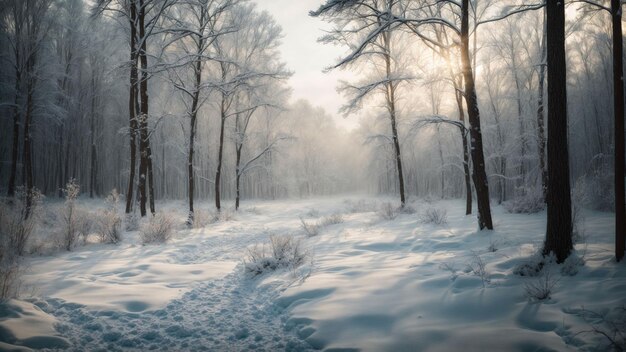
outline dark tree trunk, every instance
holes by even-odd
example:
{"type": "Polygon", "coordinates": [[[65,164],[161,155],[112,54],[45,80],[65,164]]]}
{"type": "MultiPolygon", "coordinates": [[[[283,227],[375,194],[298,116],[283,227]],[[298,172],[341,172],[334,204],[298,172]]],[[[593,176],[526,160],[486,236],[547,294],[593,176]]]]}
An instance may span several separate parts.
{"type": "MultiPolygon", "coordinates": [[[[15,92],[13,112],[13,135],[11,159],[11,167],[7,193],[8,197],[13,197],[15,194],[16,181],[18,157],[19,145],[20,116],[19,101],[19,97],[20,85],[22,78],[21,72],[19,68],[16,68],[15,88],[15,92]]],[[[16,66],[19,65],[19,53],[16,48],[16,66]]]]}
{"type": "Polygon", "coordinates": [[[220,189],[221,171],[222,167],[223,155],[224,140],[224,136],[226,117],[226,111],[225,96],[222,92],[220,112],[220,132],[218,154],[218,161],[216,173],[215,178],[215,205],[218,211],[221,210],[220,189]]]}
{"type": "Polygon", "coordinates": [[[625,206],[625,195],[624,172],[625,163],[624,120],[623,52],[623,41],[621,17],[622,10],[620,0],[611,0],[613,29],[613,72],[614,94],[614,102],[615,164],[615,226],[616,230],[615,245],[615,253],[617,261],[623,260],[624,255],[626,238],[624,233],[626,229],[625,206]]]}
{"type": "Polygon", "coordinates": [[[91,146],[90,167],[90,181],[89,190],[90,198],[94,198],[94,191],[96,180],[96,154],[95,131],[96,97],[96,78],[92,71],[92,90],[91,105],[90,128],[90,142],[91,146]]]}
{"type": "Polygon", "coordinates": [[[139,7],[138,15],[139,27],[139,35],[140,45],[139,58],[141,69],[141,77],[139,85],[140,100],[140,116],[139,120],[140,148],[139,186],[140,194],[140,212],[142,217],[147,216],[146,203],[149,199],[150,212],[155,215],[154,202],[153,173],[152,158],[149,138],[148,123],[149,109],[147,59],[146,47],[145,14],[144,0],[139,0],[139,7]]]}
{"type": "Polygon", "coordinates": [[[547,17],[547,53],[548,75],[548,176],[547,207],[547,223],[546,238],[543,250],[544,254],[554,253],[558,262],[562,263],[569,255],[573,247],[572,240],[572,230],[570,184],[568,145],[566,69],[565,44],[565,9],[563,0],[548,0],[546,9],[547,17]]]}
{"type": "MultiPolygon", "coordinates": [[[[197,113],[199,102],[200,89],[202,78],[202,61],[200,56],[205,44],[205,38],[201,36],[198,38],[197,47],[197,57],[194,68],[195,80],[194,90],[192,100],[190,119],[190,134],[188,160],[188,196],[189,206],[188,225],[193,225],[194,219],[194,182],[193,165],[194,151],[197,123],[197,113]]],[[[200,21],[202,26],[205,22],[205,9],[202,7],[200,21]]]]}
{"type": "Polygon", "coordinates": [[[461,52],[462,68],[465,85],[465,96],[469,119],[471,143],[471,153],[473,165],[473,178],[476,191],[478,210],[478,223],[481,230],[485,228],[492,230],[493,228],[490,205],[488,181],[486,176],[480,119],[480,115],[474,81],[469,52],[469,0],[462,0],[461,46],[461,52]]]}
{"type": "Polygon", "coordinates": [[[240,182],[241,172],[240,168],[241,156],[243,144],[238,144],[236,147],[236,191],[235,210],[239,210],[240,198],[240,182]]]}
{"type": "Polygon", "coordinates": [[[26,207],[24,217],[24,219],[28,219],[31,214],[33,191],[34,186],[33,181],[32,156],[32,142],[31,127],[34,104],[33,98],[34,88],[34,74],[35,62],[34,53],[31,54],[27,61],[26,80],[27,84],[26,89],[27,93],[26,110],[24,125],[23,165],[24,173],[24,183],[26,187],[26,207]]]}
{"type": "Polygon", "coordinates": [[[132,211],[134,188],[136,165],[136,145],[137,129],[138,129],[136,116],[137,108],[137,84],[138,74],[137,70],[136,29],[136,2],[131,0],[130,5],[131,20],[130,21],[131,32],[130,45],[130,78],[129,101],[129,125],[130,147],[130,162],[128,186],[126,196],[126,204],[125,213],[128,214],[132,211]]]}
{"type": "MultiPolygon", "coordinates": [[[[464,179],[465,183],[466,197],[466,215],[470,215],[472,212],[472,194],[471,181],[469,147],[466,132],[464,128],[460,128],[461,138],[462,136],[463,159],[464,179]]],[[[459,113],[459,119],[465,126],[465,115],[462,102],[462,93],[457,90],[455,94],[458,109],[459,113]]]]}

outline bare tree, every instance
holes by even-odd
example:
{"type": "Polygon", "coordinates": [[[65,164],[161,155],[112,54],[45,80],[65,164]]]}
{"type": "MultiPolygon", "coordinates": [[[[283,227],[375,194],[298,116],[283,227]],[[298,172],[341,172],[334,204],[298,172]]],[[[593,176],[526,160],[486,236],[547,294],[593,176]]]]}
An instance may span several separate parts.
{"type": "Polygon", "coordinates": [[[375,71],[382,66],[380,77],[375,77],[357,85],[346,84],[341,88],[349,97],[349,102],[341,109],[346,115],[361,109],[364,100],[376,92],[382,92],[389,119],[391,130],[390,138],[393,148],[399,188],[401,206],[404,207],[406,200],[403,168],[398,129],[398,91],[401,84],[412,79],[410,75],[403,74],[397,64],[395,55],[397,54],[394,41],[394,34],[395,28],[390,26],[383,27],[383,23],[389,20],[387,17],[402,11],[401,2],[396,0],[376,1],[370,1],[366,0],[349,2],[329,0],[316,11],[311,12],[311,16],[323,16],[336,24],[336,28],[328,35],[320,39],[322,42],[343,44],[351,49],[361,47],[332,67],[337,68],[369,60],[375,71]],[[373,36],[366,30],[373,27],[381,29],[373,36]]]}

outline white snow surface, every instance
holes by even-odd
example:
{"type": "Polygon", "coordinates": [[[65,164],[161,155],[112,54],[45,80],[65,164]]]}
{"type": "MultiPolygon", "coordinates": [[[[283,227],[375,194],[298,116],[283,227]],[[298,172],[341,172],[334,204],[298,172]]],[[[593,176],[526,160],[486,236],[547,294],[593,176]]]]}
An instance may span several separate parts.
{"type": "MultiPolygon", "coordinates": [[[[283,351],[325,350],[330,351],[570,351],[606,351],[609,340],[590,330],[603,327],[604,319],[626,305],[626,266],[615,262],[613,254],[613,214],[586,211],[584,216],[583,233],[571,260],[562,265],[547,263],[538,277],[517,275],[516,269],[526,263],[536,263],[545,232],[545,212],[531,215],[506,213],[500,206],[493,206],[496,231],[477,231],[475,215],[465,216],[463,200],[415,201],[410,204],[417,212],[400,214],[393,220],[384,220],[377,211],[383,202],[395,202],[391,198],[352,197],[246,202],[231,220],[192,230],[184,228],[185,206],[182,202],[159,203],[161,212],[169,213],[179,225],[173,239],[165,244],[141,246],[136,232],[125,233],[121,245],[90,244],[70,252],[28,258],[25,284],[33,289],[32,297],[0,304],[0,351],[26,349],[89,351],[283,351]],[[266,242],[271,234],[300,237],[310,259],[299,269],[283,269],[252,278],[244,274],[242,261],[250,245],[266,242]],[[525,286],[543,280],[548,272],[554,285],[549,299],[538,301],[527,297],[525,286]],[[312,223],[332,214],[342,214],[344,222],[323,226],[316,237],[305,237],[300,218],[312,223]],[[425,224],[419,215],[429,208],[447,209],[447,225],[425,224]],[[479,263],[485,263],[481,276],[479,263]]],[[[80,200],[83,208],[95,207],[93,201],[80,200]]],[[[198,207],[210,208],[210,204],[202,203],[198,207]]]]}

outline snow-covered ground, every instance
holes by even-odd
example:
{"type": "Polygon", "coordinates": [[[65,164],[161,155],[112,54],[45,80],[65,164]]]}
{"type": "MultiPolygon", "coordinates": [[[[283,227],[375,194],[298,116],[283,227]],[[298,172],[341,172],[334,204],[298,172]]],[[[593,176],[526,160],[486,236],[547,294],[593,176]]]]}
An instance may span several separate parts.
{"type": "MultiPolygon", "coordinates": [[[[125,233],[121,245],[93,244],[53,255],[28,258],[25,282],[32,297],[0,304],[0,351],[21,347],[84,351],[149,350],[279,351],[337,350],[392,351],[506,350],[519,351],[607,350],[608,339],[590,330],[601,329],[610,334],[610,322],[626,317],[626,266],[613,258],[613,214],[585,212],[582,235],[572,260],[564,265],[546,264],[540,276],[522,276],[517,273],[524,264],[534,264],[545,232],[545,212],[533,215],[512,215],[494,206],[495,231],[477,231],[475,216],[464,216],[464,201],[413,202],[416,213],[404,213],[386,221],[379,210],[387,198],[338,197],[320,199],[246,202],[233,219],[190,230],[184,228],[184,204],[178,201],[160,205],[162,210],[171,214],[179,225],[174,238],[165,244],[141,246],[136,232],[125,233]],[[297,236],[310,256],[302,267],[269,272],[253,278],[244,274],[242,261],[250,245],[266,242],[271,234],[297,236]],[[305,237],[300,218],[312,223],[333,214],[341,214],[343,222],[323,226],[316,237],[305,237]],[[529,286],[541,283],[553,287],[549,299],[537,301],[526,294],[529,286]],[[447,224],[424,223],[422,214],[430,209],[446,209],[447,224]]],[[[210,208],[209,204],[200,204],[198,208],[210,208]]]]}

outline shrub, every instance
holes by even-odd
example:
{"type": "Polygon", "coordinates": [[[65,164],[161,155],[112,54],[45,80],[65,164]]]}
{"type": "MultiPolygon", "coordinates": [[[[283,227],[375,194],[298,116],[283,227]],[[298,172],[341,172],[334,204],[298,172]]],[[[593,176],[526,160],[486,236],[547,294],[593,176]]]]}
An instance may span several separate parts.
{"type": "Polygon", "coordinates": [[[538,301],[545,300],[550,298],[554,288],[559,280],[555,278],[551,274],[547,269],[543,275],[533,280],[528,282],[524,285],[524,289],[527,297],[532,300],[538,301]]]}
{"type": "Polygon", "coordinates": [[[480,278],[481,279],[483,288],[489,283],[491,282],[489,273],[486,269],[486,265],[482,259],[481,256],[475,253],[472,260],[468,265],[467,271],[480,278]]]}
{"type": "Polygon", "coordinates": [[[336,213],[325,217],[320,220],[319,225],[323,227],[337,224],[342,223],[344,222],[343,215],[338,213],[336,213]]]}
{"type": "Polygon", "coordinates": [[[76,183],[75,179],[72,179],[66,184],[66,188],[62,190],[65,196],[65,205],[63,211],[63,220],[64,224],[63,235],[63,245],[66,250],[69,251],[74,247],[79,235],[79,227],[83,227],[82,222],[79,218],[75,208],[75,202],[80,192],[80,186],[76,183]]]}
{"type": "Polygon", "coordinates": [[[517,214],[530,214],[537,213],[545,209],[545,201],[543,195],[540,191],[532,191],[534,192],[529,192],[522,196],[517,197],[512,200],[506,201],[503,205],[507,212],[517,214]]]}
{"type": "Polygon", "coordinates": [[[587,333],[590,333],[599,336],[606,341],[606,346],[596,346],[605,351],[626,351],[626,306],[622,305],[608,310],[608,311],[601,313],[589,310],[583,308],[580,315],[586,320],[592,329],[578,332],[576,335],[587,333]]]}
{"type": "Polygon", "coordinates": [[[383,202],[378,210],[378,214],[382,219],[389,220],[394,220],[398,215],[398,209],[393,206],[390,202],[383,202]]]}
{"type": "Polygon", "coordinates": [[[40,205],[43,197],[39,191],[35,189],[30,192],[31,204],[29,208],[27,200],[28,195],[27,190],[23,187],[18,187],[15,198],[0,203],[0,234],[3,238],[5,249],[18,256],[24,255],[28,243],[37,223],[40,205]]]}
{"type": "Polygon", "coordinates": [[[302,249],[301,240],[297,239],[290,235],[271,235],[269,243],[260,244],[256,244],[248,249],[246,256],[243,261],[244,263],[244,272],[249,276],[254,277],[269,271],[273,271],[282,268],[295,268],[303,264],[308,256],[308,253],[302,249]]]}
{"type": "Polygon", "coordinates": [[[132,212],[134,213],[130,213],[126,214],[124,224],[125,222],[125,227],[126,231],[136,231],[140,229],[140,218],[136,212],[132,212]]]}
{"type": "MultiPolygon", "coordinates": [[[[214,218],[214,215],[209,212],[204,210],[198,209],[199,210],[194,210],[193,217],[193,222],[192,222],[190,227],[193,228],[197,229],[199,228],[203,228],[207,226],[211,223],[216,222],[211,220],[215,219],[214,218]]],[[[189,227],[189,218],[187,224],[189,227]]]]}
{"type": "Polygon", "coordinates": [[[13,298],[17,296],[19,292],[21,268],[20,263],[20,259],[17,250],[14,246],[12,232],[7,231],[15,231],[17,225],[12,218],[12,214],[7,214],[9,208],[4,203],[0,210],[0,295],[0,301],[6,299],[13,298]]]}
{"type": "Polygon", "coordinates": [[[319,233],[320,228],[319,224],[315,223],[308,223],[301,217],[300,219],[301,223],[301,227],[305,233],[308,237],[313,237],[318,235],[319,233]]]}
{"type": "Polygon", "coordinates": [[[118,211],[118,206],[120,197],[116,189],[112,190],[105,200],[106,204],[106,208],[103,212],[99,222],[99,233],[100,242],[105,243],[111,243],[115,244],[120,242],[121,238],[121,229],[122,219],[118,211]]]}
{"type": "Polygon", "coordinates": [[[170,217],[160,214],[158,214],[150,219],[150,221],[142,226],[140,232],[140,236],[142,244],[163,243],[167,242],[172,236],[173,226],[173,222],[170,217]]]}
{"type": "Polygon", "coordinates": [[[7,243],[0,244],[0,301],[17,297],[19,294],[21,283],[21,272],[20,258],[8,248],[7,243]]]}
{"type": "Polygon", "coordinates": [[[447,210],[440,208],[428,207],[420,216],[420,222],[427,224],[431,224],[442,225],[447,224],[447,210]]]}

